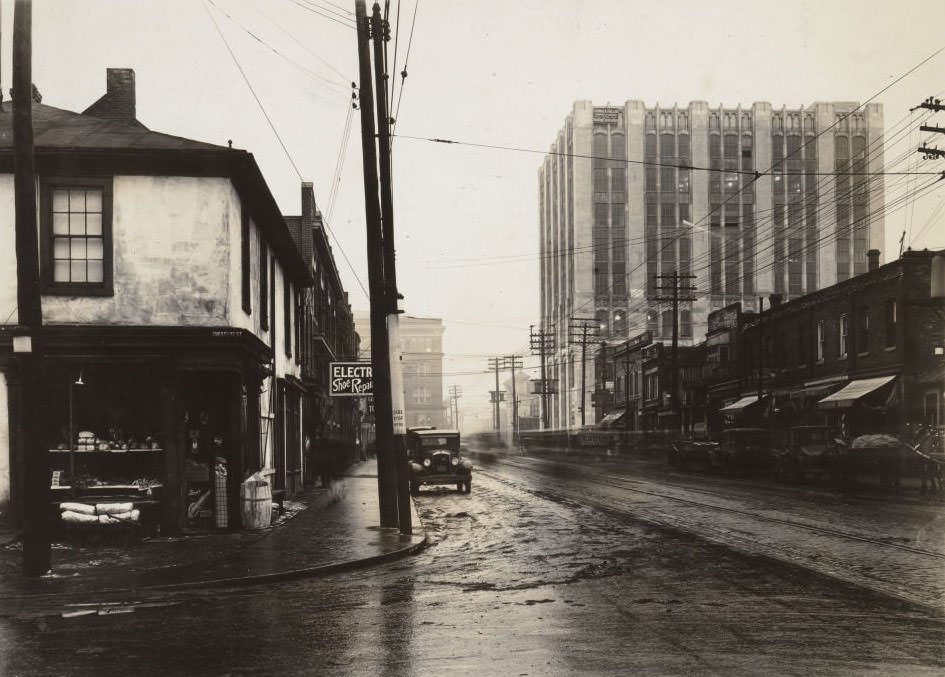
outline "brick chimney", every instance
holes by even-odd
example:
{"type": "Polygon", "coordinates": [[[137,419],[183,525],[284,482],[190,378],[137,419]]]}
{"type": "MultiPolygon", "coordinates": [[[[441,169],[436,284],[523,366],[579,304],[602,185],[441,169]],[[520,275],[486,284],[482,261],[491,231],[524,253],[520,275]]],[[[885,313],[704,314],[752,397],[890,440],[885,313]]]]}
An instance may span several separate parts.
{"type": "Polygon", "coordinates": [[[879,268],[879,264],[880,250],[876,249],[872,249],[867,252],[868,262],[868,271],[872,271],[879,268]]]}
{"type": "Polygon", "coordinates": [[[317,209],[312,182],[302,182],[301,187],[301,230],[300,247],[302,256],[307,264],[313,259],[313,229],[316,224],[316,217],[317,209]]]}
{"type": "Polygon", "coordinates": [[[136,109],[135,76],[134,70],[129,68],[108,68],[106,72],[106,94],[86,109],[82,114],[105,119],[136,121],[136,109]]]}

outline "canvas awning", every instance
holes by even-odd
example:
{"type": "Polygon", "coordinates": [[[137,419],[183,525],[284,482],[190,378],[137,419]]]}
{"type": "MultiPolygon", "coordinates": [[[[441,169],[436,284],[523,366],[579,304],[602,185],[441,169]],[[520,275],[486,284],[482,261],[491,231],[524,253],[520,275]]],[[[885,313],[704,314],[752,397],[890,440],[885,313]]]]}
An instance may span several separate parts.
{"type": "Polygon", "coordinates": [[[747,407],[759,402],[759,397],[755,395],[743,397],[733,403],[726,406],[720,409],[718,413],[736,413],[741,411],[747,407]]]}
{"type": "Polygon", "coordinates": [[[601,427],[606,427],[617,424],[621,421],[624,416],[626,412],[622,410],[620,411],[616,411],[606,415],[597,425],[601,427]]]}
{"type": "Polygon", "coordinates": [[[841,408],[851,407],[859,399],[875,391],[895,379],[896,375],[886,376],[852,381],[838,391],[824,398],[818,402],[818,408],[822,409],[841,408]]]}

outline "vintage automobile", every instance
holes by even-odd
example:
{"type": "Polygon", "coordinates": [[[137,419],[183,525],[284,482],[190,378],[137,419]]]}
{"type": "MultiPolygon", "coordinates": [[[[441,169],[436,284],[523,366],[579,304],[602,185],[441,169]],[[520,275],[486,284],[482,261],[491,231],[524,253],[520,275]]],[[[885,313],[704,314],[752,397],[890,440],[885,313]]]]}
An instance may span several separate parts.
{"type": "Polygon", "coordinates": [[[722,464],[720,444],[709,440],[700,440],[680,439],[669,447],[669,464],[680,471],[686,471],[695,466],[703,470],[710,471],[720,469],[722,464]]]}
{"type": "Polygon", "coordinates": [[[793,426],[787,430],[787,438],[780,464],[781,476],[802,482],[812,474],[821,474],[835,482],[839,480],[839,457],[832,430],[829,426],[817,425],[793,426]]]}
{"type": "Polygon", "coordinates": [[[722,465],[726,469],[743,476],[767,476],[777,478],[779,474],[779,458],[780,452],[773,449],[771,443],[769,430],[764,428],[741,427],[743,428],[730,428],[723,431],[723,437],[720,450],[722,465]]]}
{"type": "Polygon", "coordinates": [[[411,493],[415,495],[419,492],[420,487],[426,485],[455,485],[458,491],[470,494],[472,463],[461,456],[460,433],[455,430],[423,429],[409,429],[406,436],[407,455],[410,468],[410,477],[409,484],[411,493]]]}

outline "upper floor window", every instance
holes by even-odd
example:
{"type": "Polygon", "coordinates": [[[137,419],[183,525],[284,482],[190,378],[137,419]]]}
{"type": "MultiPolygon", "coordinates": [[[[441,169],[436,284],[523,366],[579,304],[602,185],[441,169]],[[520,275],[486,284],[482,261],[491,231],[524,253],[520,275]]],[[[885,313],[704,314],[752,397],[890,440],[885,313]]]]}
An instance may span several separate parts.
{"type": "Polygon", "coordinates": [[[44,293],[74,295],[111,295],[113,291],[112,264],[112,182],[110,178],[74,178],[66,179],[48,178],[41,182],[41,274],[44,293]]]}
{"type": "Polygon", "coordinates": [[[817,334],[816,339],[816,351],[817,353],[816,358],[818,362],[822,362],[825,358],[825,344],[826,340],[825,323],[823,320],[818,320],[816,327],[817,334]]]}
{"type": "Polygon", "coordinates": [[[890,299],[886,301],[885,312],[885,346],[890,348],[896,346],[897,305],[895,299],[890,299]]]}
{"type": "Polygon", "coordinates": [[[867,353],[869,350],[869,338],[871,319],[870,310],[866,307],[861,307],[858,312],[857,343],[857,353],[867,353]]]}
{"type": "Polygon", "coordinates": [[[839,357],[842,359],[847,357],[849,344],[849,318],[847,314],[841,314],[839,321],[839,357]]]}

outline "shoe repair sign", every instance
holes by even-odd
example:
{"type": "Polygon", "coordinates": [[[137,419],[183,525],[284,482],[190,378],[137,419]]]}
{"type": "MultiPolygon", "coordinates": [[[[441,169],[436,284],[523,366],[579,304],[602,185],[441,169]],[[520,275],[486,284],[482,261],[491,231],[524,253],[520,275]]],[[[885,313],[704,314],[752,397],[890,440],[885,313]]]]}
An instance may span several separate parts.
{"type": "Polygon", "coordinates": [[[330,396],[373,396],[373,379],[372,364],[368,362],[330,362],[330,396]]]}

